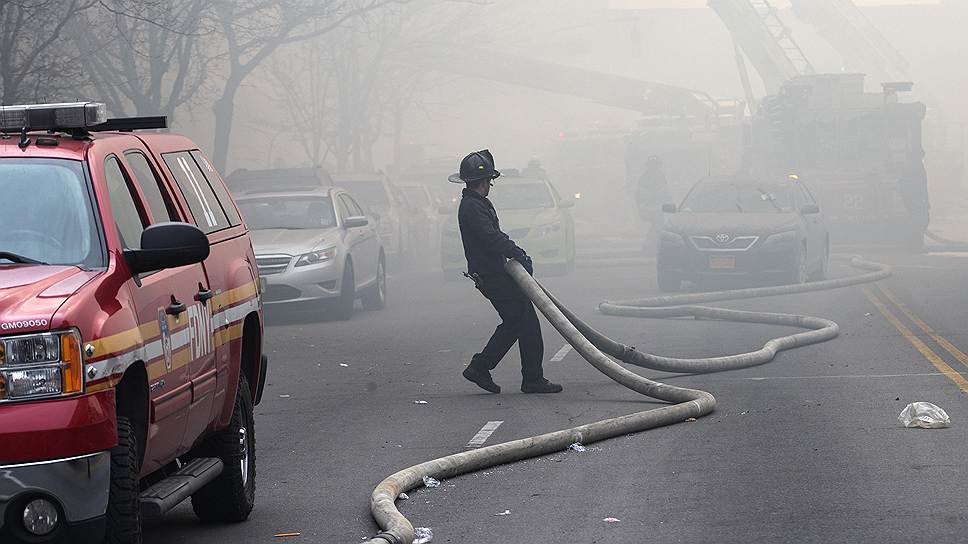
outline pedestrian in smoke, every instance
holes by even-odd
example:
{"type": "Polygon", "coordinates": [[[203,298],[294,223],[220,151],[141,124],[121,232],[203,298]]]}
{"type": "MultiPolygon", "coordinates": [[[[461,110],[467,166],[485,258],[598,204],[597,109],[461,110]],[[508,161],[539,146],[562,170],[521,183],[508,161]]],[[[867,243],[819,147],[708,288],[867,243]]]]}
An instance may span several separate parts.
{"type": "Polygon", "coordinates": [[[529,273],[533,274],[532,259],[501,230],[495,208],[487,198],[494,181],[501,173],[495,169],[493,157],[487,149],[468,154],[461,162],[459,172],[448,177],[451,183],[465,183],[458,213],[458,221],[468,269],[467,275],[474,280],[476,287],[492,304],[502,320],[481,352],[474,355],[470,363],[462,373],[464,377],[488,392],[500,393],[501,389],[493,380],[490,373],[500,362],[516,342],[519,348],[522,368],[521,391],[525,393],[559,393],[563,387],[544,378],[542,365],[544,348],[540,324],[533,304],[504,269],[509,258],[518,261],[529,273]]]}

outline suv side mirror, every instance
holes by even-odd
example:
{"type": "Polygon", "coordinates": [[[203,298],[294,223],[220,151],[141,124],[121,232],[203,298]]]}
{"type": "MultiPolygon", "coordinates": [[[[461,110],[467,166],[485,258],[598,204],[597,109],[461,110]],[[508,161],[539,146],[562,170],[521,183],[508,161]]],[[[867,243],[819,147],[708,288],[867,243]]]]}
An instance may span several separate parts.
{"type": "Polygon", "coordinates": [[[572,208],[575,206],[575,202],[573,199],[569,198],[564,198],[559,201],[558,207],[561,208],[572,208]]]}
{"type": "Polygon", "coordinates": [[[662,212],[665,213],[676,213],[677,211],[677,204],[667,203],[662,205],[662,212]]]}
{"type": "Polygon", "coordinates": [[[364,216],[352,216],[346,218],[343,223],[344,228],[348,229],[352,228],[356,228],[365,226],[369,224],[369,220],[364,216]]]}
{"type": "Polygon", "coordinates": [[[174,268],[202,262],[209,256],[210,250],[208,237],[197,226],[178,222],[170,222],[151,225],[142,232],[140,249],[124,249],[124,256],[133,274],[138,274],[170,268],[174,268]]]}
{"type": "Polygon", "coordinates": [[[820,213],[820,209],[819,205],[815,204],[806,204],[800,207],[800,213],[803,215],[811,215],[820,213]]]}

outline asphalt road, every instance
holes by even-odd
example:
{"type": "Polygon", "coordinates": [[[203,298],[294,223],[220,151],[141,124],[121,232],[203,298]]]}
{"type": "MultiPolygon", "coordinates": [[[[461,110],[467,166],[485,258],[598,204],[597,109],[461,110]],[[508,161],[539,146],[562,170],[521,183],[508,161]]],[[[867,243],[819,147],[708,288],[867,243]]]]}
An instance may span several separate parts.
{"type": "MultiPolygon", "coordinates": [[[[544,541],[574,543],[690,542],[961,542],[968,531],[968,454],[968,382],[959,374],[968,371],[965,288],[968,254],[905,255],[867,253],[871,259],[896,265],[895,276],[877,286],[722,304],[727,307],[818,315],[835,320],[843,327],[840,339],[783,353],[773,363],[745,370],[700,376],[676,376],[636,369],[645,375],[713,392],[720,404],[705,418],[590,445],[585,453],[569,451],[444,481],[440,488],[414,490],[400,508],[418,526],[432,527],[436,542],[479,543],[544,541]],[[952,416],[951,429],[929,430],[902,429],[896,418],[906,403],[925,400],[940,405],[952,416]]],[[[369,492],[384,476],[409,465],[462,450],[487,422],[502,422],[485,441],[492,444],[659,406],[610,382],[572,352],[558,353],[564,342],[546,323],[546,375],[566,388],[559,396],[519,394],[520,367],[515,350],[494,373],[505,393],[489,395],[462,379],[459,372],[496,326],[496,314],[468,282],[444,282],[432,271],[398,273],[390,279],[390,305],[384,312],[358,312],[351,322],[335,322],[310,314],[278,316],[266,335],[272,365],[263,403],[257,407],[257,506],[248,523],[225,526],[199,524],[186,504],[146,529],[146,543],[359,542],[377,531],[368,511],[369,492]],[[293,532],[301,536],[274,538],[275,534],[293,532]]],[[[590,260],[568,277],[547,278],[544,283],[589,322],[619,340],[654,353],[690,357],[742,352],[757,348],[783,328],[702,321],[650,321],[602,316],[594,310],[600,300],[655,294],[654,271],[647,263],[599,266],[590,260]]],[[[832,276],[853,274],[842,257],[832,265],[832,276]]]]}

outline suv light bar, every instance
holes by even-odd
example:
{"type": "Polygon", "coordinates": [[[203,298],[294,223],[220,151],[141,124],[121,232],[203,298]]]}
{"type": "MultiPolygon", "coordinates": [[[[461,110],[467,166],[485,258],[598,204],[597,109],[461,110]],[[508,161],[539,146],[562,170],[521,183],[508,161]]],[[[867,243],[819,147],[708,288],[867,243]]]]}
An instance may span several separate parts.
{"type": "Polygon", "coordinates": [[[80,102],[76,103],[44,104],[5,106],[0,106],[0,132],[18,132],[24,129],[29,131],[46,130],[84,129],[107,123],[107,110],[105,104],[94,102],[80,102]]]}

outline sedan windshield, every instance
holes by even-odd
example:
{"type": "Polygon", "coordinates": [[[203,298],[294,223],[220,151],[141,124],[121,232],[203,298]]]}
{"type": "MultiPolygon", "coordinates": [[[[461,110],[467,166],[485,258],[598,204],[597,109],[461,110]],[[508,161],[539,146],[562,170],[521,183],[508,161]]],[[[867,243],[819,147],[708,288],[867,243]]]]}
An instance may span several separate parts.
{"type": "Polygon", "coordinates": [[[773,184],[727,183],[702,183],[693,188],[684,201],[680,210],[684,212],[707,213],[789,213],[793,211],[792,194],[789,187],[784,187],[773,184]]]}
{"type": "Polygon", "coordinates": [[[554,198],[545,183],[531,183],[502,185],[497,181],[489,196],[496,209],[511,210],[549,208],[555,207],[554,198]]]}
{"type": "Polygon", "coordinates": [[[0,216],[0,264],[34,262],[48,264],[96,267],[103,265],[103,256],[84,170],[81,161],[61,159],[18,158],[14,159],[0,159],[0,191],[6,204],[0,216]]]}
{"type": "Polygon", "coordinates": [[[297,230],[330,228],[336,226],[336,220],[331,199],[327,197],[271,197],[239,200],[238,204],[249,228],[256,230],[281,229],[297,230]]]}

